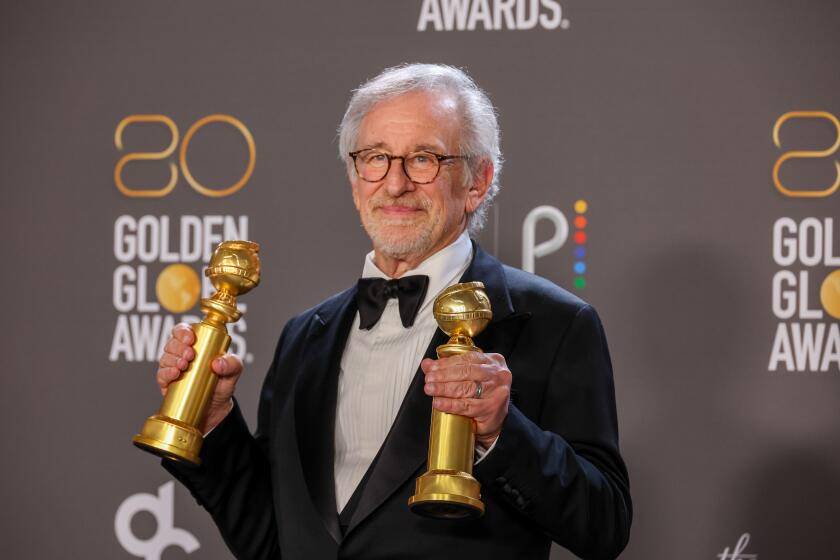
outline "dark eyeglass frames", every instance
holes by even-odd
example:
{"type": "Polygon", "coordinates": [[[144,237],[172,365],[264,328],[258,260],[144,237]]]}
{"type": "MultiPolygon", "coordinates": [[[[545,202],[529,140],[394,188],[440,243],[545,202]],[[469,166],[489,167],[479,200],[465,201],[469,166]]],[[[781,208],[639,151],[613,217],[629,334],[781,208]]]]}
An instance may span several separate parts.
{"type": "Polygon", "coordinates": [[[439,174],[442,162],[458,159],[468,160],[470,156],[464,155],[442,155],[427,151],[419,151],[400,156],[391,155],[383,151],[374,149],[364,149],[348,153],[354,162],[355,169],[360,178],[368,182],[377,182],[383,180],[389,171],[392,161],[398,159],[402,161],[402,166],[405,173],[412,182],[418,184],[427,184],[433,182],[439,174]]]}

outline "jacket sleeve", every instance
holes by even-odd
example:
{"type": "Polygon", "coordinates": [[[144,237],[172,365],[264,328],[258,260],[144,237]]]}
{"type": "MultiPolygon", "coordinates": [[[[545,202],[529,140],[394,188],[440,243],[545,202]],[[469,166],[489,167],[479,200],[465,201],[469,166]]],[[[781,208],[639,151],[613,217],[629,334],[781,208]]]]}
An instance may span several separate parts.
{"type": "Polygon", "coordinates": [[[204,440],[200,455],[202,463],[197,467],[165,459],[161,462],[165,469],[186,486],[199,503],[210,513],[224,540],[235,557],[240,560],[279,559],[280,553],[274,511],[268,450],[268,431],[279,358],[286,331],[279,341],[273,362],[266,377],[260,397],[257,432],[252,436],[236,401],[230,413],[204,440]]]}
{"type": "Polygon", "coordinates": [[[539,417],[531,419],[512,403],[495,447],[476,468],[476,475],[486,493],[513,508],[537,526],[553,540],[584,559],[607,559],[617,557],[627,544],[632,516],[632,509],[627,471],[618,449],[618,436],[612,370],[605,336],[599,319],[593,308],[588,305],[581,307],[561,338],[552,364],[539,417]]]}

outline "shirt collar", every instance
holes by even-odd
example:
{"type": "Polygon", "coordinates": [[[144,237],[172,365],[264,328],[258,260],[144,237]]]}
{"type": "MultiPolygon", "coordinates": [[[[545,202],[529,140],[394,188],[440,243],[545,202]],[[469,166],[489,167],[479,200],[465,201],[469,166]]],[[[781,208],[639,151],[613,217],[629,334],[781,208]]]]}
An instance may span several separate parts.
{"type": "MultiPolygon", "coordinates": [[[[453,284],[458,280],[468,267],[472,257],[473,247],[466,229],[455,241],[421,262],[417,267],[406,272],[405,275],[426,275],[430,278],[426,296],[421,306],[421,310],[433,301],[440,291],[453,284]]],[[[362,277],[376,277],[389,279],[390,277],[379,269],[373,261],[374,253],[373,250],[366,255],[362,277]]]]}

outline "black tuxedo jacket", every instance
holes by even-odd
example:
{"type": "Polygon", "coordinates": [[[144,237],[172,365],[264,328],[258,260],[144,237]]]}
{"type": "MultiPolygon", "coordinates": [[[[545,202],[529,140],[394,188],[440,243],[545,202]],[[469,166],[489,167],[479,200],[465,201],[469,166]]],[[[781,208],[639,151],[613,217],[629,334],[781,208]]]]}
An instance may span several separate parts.
{"type": "MultiPolygon", "coordinates": [[[[240,559],[431,559],[446,558],[511,559],[548,558],[552,540],[584,558],[614,558],[627,543],[632,514],[627,472],[619,453],[612,372],[604,333],[595,311],[581,300],[543,279],[503,265],[475,245],[474,259],[461,281],[483,281],[492,306],[493,320],[475,343],[485,351],[503,354],[513,375],[510,409],[495,447],[475,468],[474,475],[481,484],[487,513],[478,520],[434,520],[413,515],[406,506],[417,477],[425,471],[432,400],[423,393],[423,375],[419,367],[389,434],[356,493],[339,523],[334,490],[334,427],[339,363],[356,311],[354,286],[296,317],[285,326],[261,392],[257,431],[252,437],[238,407],[206,437],[201,454],[203,464],[196,468],[164,461],[165,466],[211,514],[233,554],[240,559]]],[[[438,330],[427,351],[429,358],[447,338],[438,330]]]]}

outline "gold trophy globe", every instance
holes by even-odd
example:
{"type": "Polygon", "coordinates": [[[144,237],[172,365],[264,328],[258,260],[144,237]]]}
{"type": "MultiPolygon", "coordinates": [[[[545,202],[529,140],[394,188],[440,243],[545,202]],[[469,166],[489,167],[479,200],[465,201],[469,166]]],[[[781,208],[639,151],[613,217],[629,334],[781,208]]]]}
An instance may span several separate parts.
{"type": "MultiPolygon", "coordinates": [[[[481,500],[480,483],[472,476],[475,448],[474,421],[470,418],[433,409],[432,413],[427,467],[428,471],[417,479],[415,494],[409,499],[408,504],[412,512],[428,517],[449,519],[470,518],[480,517],[484,512],[484,505],[481,500]]],[[[437,347],[438,359],[470,352],[482,352],[471,339],[484,330],[492,318],[491,304],[480,281],[452,285],[440,293],[434,302],[433,313],[440,327],[450,338],[448,343],[437,347]]]]}
{"type": "Polygon", "coordinates": [[[227,352],[231,339],[224,324],[237,321],[242,315],[236,307],[236,296],[247,293],[259,284],[260,274],[259,244],[248,241],[226,241],[217,245],[205,273],[217,291],[209,298],[201,300],[201,309],[206,315],[202,321],[191,325],[196,337],[194,346],[195,357],[186,371],[175,381],[169,384],[167,392],[159,412],[146,420],[140,433],[133,438],[133,442],[137,447],[162,457],[200,465],[199,454],[203,440],[202,434],[197,428],[203,421],[218,378],[211,370],[211,361],[227,352]]]}

